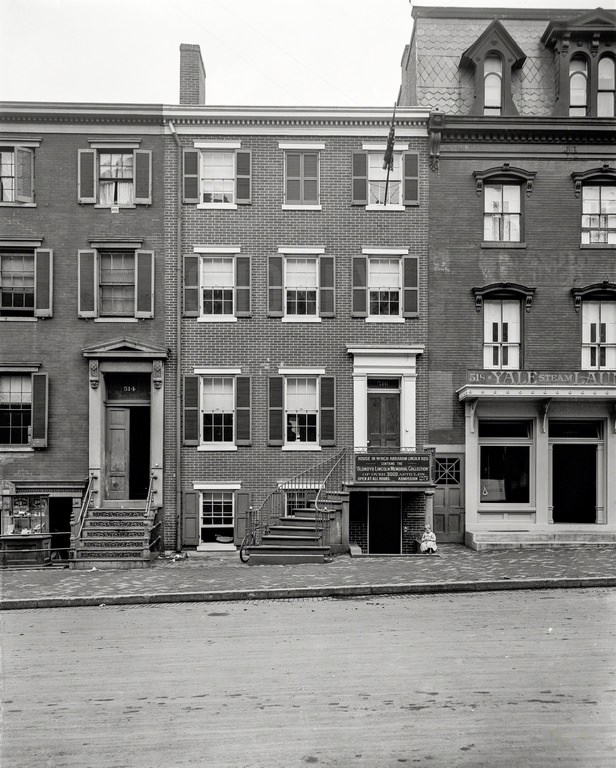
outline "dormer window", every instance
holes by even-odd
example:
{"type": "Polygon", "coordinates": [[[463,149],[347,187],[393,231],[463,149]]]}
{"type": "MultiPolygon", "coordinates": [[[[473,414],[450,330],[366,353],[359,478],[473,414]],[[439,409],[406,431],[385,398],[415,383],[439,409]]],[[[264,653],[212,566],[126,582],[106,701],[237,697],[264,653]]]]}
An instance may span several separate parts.
{"type": "Polygon", "coordinates": [[[599,60],[598,71],[597,112],[597,117],[612,117],[616,116],[616,60],[610,55],[605,55],[599,60]]]}
{"type": "Polygon", "coordinates": [[[572,57],[569,67],[569,115],[575,117],[585,117],[587,114],[588,102],[588,63],[586,57],[582,55],[577,55],[572,57]]]}
{"type": "Polygon", "coordinates": [[[500,116],[502,112],[502,83],[503,65],[502,58],[497,54],[491,54],[485,59],[484,66],[484,115],[491,115],[500,116]]]}

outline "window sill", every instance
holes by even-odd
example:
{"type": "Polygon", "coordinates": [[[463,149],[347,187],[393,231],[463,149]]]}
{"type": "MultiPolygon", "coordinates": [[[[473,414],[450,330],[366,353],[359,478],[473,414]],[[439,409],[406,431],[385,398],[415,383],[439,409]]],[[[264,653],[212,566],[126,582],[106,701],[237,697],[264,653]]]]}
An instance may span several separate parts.
{"type": "Polygon", "coordinates": [[[300,317],[286,316],[282,318],[282,323],[321,323],[321,317],[311,316],[302,316],[300,317]]]}
{"type": "Polygon", "coordinates": [[[298,452],[296,451],[313,452],[321,452],[322,450],[321,446],[316,445],[304,444],[299,445],[291,444],[283,445],[281,451],[298,452]]]}
{"type": "Polygon", "coordinates": [[[0,207],[10,207],[31,208],[36,208],[36,203],[23,202],[15,201],[16,202],[8,201],[0,202],[0,207]]]}
{"type": "Polygon", "coordinates": [[[110,318],[104,317],[95,317],[93,319],[95,323],[138,323],[138,319],[133,317],[126,317],[110,318]]]}
{"type": "Polygon", "coordinates": [[[209,210],[213,209],[224,210],[237,210],[238,206],[232,203],[197,203],[197,209],[209,210]]]}
{"type": "Polygon", "coordinates": [[[365,208],[366,211],[390,211],[388,212],[397,211],[404,211],[406,206],[400,205],[366,205],[365,208]]]}
{"type": "Polygon", "coordinates": [[[382,316],[370,316],[365,318],[365,323],[405,323],[405,317],[382,316]]]}
{"type": "Polygon", "coordinates": [[[197,318],[197,322],[202,323],[233,323],[237,322],[237,317],[233,316],[200,316],[197,318]]]}
{"type": "Polygon", "coordinates": [[[598,250],[609,249],[613,250],[616,249],[616,243],[589,243],[585,244],[580,244],[580,249],[589,249],[593,250],[596,249],[598,250]]]}
{"type": "Polygon", "coordinates": [[[308,204],[304,205],[298,204],[282,204],[282,210],[293,211],[321,211],[323,207],[319,204],[308,204]]]}
{"type": "Polygon", "coordinates": [[[113,211],[113,209],[120,209],[124,210],[131,209],[135,209],[137,205],[133,204],[117,205],[119,204],[110,205],[95,203],[94,208],[100,209],[104,209],[108,210],[113,211]]]}
{"type": "Polygon", "coordinates": [[[199,445],[196,449],[200,452],[234,452],[238,450],[237,446],[228,444],[223,444],[219,446],[209,445],[199,445]]]}
{"type": "Polygon", "coordinates": [[[4,317],[0,317],[0,322],[35,322],[39,321],[37,317],[12,317],[6,316],[4,317]]]}
{"type": "Polygon", "coordinates": [[[526,242],[493,241],[483,241],[480,245],[481,248],[488,249],[526,249],[526,242]]]}
{"type": "Polygon", "coordinates": [[[4,446],[0,445],[0,454],[5,452],[10,453],[34,453],[34,448],[27,446],[4,446]]]}

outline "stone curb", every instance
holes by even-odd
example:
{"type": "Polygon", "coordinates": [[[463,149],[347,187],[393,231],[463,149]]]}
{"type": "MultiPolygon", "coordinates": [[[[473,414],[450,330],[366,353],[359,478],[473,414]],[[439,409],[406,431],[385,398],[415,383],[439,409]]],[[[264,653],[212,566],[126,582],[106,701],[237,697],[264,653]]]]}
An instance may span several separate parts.
{"type": "Polygon", "coordinates": [[[96,607],[126,605],[195,602],[216,602],[273,599],[295,599],[321,597],[360,597],[364,596],[497,591],[514,590],[616,587],[616,577],[579,577],[569,578],[507,579],[490,581],[422,582],[399,584],[282,588],[242,589],[216,591],[117,595],[99,595],[68,597],[53,597],[26,599],[6,599],[0,601],[0,610],[12,610],[65,607],[96,607]]]}

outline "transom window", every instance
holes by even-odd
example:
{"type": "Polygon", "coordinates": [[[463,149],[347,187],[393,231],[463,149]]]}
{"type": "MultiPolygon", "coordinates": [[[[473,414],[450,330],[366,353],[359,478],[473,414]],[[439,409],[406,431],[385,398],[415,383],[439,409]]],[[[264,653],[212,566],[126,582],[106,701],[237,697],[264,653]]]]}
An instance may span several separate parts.
{"type": "Polygon", "coordinates": [[[519,184],[484,184],[484,241],[517,242],[521,241],[521,193],[519,184]]]}
{"type": "Polygon", "coordinates": [[[484,320],[484,369],[520,369],[520,302],[516,300],[487,300],[483,302],[484,320]]]}
{"type": "Polygon", "coordinates": [[[597,117],[614,117],[616,113],[616,60],[611,56],[607,55],[602,57],[599,61],[598,68],[597,110],[597,117]]]}
{"type": "Polygon", "coordinates": [[[285,204],[290,205],[319,205],[319,152],[292,151],[288,150],[285,154],[285,204]]]}
{"type": "Polygon", "coordinates": [[[235,169],[235,152],[213,151],[202,151],[201,156],[201,203],[234,203],[235,169]]]}
{"type": "Polygon", "coordinates": [[[582,369],[603,369],[612,370],[616,369],[616,302],[610,301],[584,301],[582,305],[582,369]]]}
{"type": "Polygon", "coordinates": [[[107,206],[116,205],[132,205],[134,201],[134,156],[132,151],[122,152],[114,152],[100,151],[98,156],[99,162],[99,204],[107,206]]]}
{"type": "Polygon", "coordinates": [[[234,377],[202,377],[202,443],[207,444],[234,444],[234,420],[235,406],[234,377]]]}
{"type": "Polygon", "coordinates": [[[584,185],[582,189],[582,244],[602,243],[607,244],[616,244],[616,185],[584,185]]]}
{"type": "Polygon", "coordinates": [[[314,377],[286,377],[285,399],[286,444],[293,444],[301,443],[306,444],[317,444],[318,440],[318,380],[314,377]]]}
{"type": "Polygon", "coordinates": [[[318,278],[317,269],[318,261],[316,257],[285,257],[285,303],[287,316],[318,316],[318,278]]]}
{"type": "Polygon", "coordinates": [[[0,316],[11,317],[18,317],[23,316],[30,317],[34,316],[35,292],[35,267],[34,252],[0,252],[0,316]]]}
{"type": "Polygon", "coordinates": [[[502,111],[502,85],[503,67],[502,58],[496,54],[491,54],[484,60],[484,114],[489,115],[500,116],[502,111]]]}
{"type": "Polygon", "coordinates": [[[401,260],[397,258],[373,258],[369,259],[368,265],[369,281],[369,314],[373,316],[400,316],[400,302],[401,280],[400,268],[401,260]]]}
{"type": "Polygon", "coordinates": [[[0,445],[21,446],[29,444],[30,437],[29,433],[32,421],[32,381],[30,375],[11,374],[7,375],[0,374],[0,445]]]}

